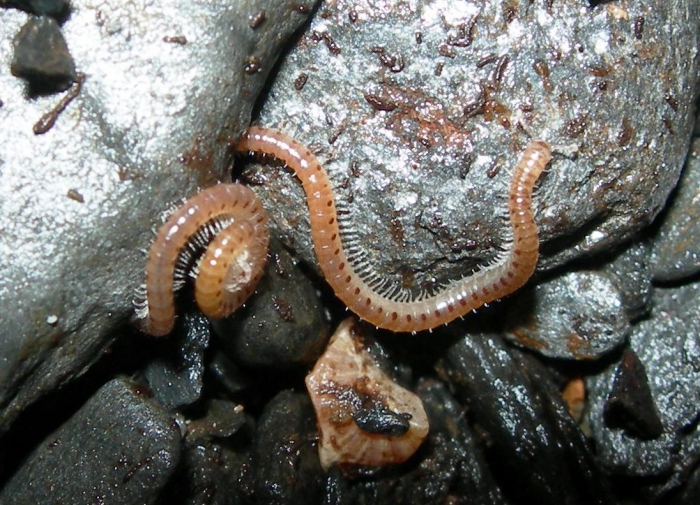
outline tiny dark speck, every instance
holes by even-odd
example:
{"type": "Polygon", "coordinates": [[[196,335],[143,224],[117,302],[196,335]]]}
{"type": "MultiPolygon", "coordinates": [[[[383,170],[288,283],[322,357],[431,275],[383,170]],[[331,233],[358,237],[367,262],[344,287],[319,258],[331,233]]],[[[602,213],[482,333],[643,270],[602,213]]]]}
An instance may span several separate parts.
{"type": "Polygon", "coordinates": [[[294,313],[292,307],[289,302],[277,296],[273,296],[272,299],[275,309],[284,322],[293,322],[295,318],[294,317],[294,313]]]}
{"type": "Polygon", "coordinates": [[[186,37],[182,35],[177,35],[179,36],[165,36],[163,37],[163,41],[167,43],[171,43],[180,45],[184,45],[183,46],[187,44],[187,39],[186,37]]]}
{"type": "Polygon", "coordinates": [[[438,62],[436,65],[434,72],[434,75],[439,77],[440,75],[441,77],[444,67],[444,62],[438,62]]]}
{"type": "Polygon", "coordinates": [[[252,75],[260,72],[261,68],[261,64],[258,58],[253,56],[246,61],[244,69],[247,74],[252,75]]]}
{"type": "Polygon", "coordinates": [[[387,111],[391,111],[395,110],[398,106],[395,102],[391,102],[384,100],[377,95],[370,93],[365,93],[364,96],[365,100],[376,110],[387,111]]]}
{"type": "Polygon", "coordinates": [[[52,128],[59,116],[74,99],[79,95],[85,80],[85,74],[79,73],[76,78],[76,81],[70,90],[61,99],[53,109],[42,116],[33,127],[33,131],[36,136],[47,132],[52,128]]]}
{"type": "Polygon", "coordinates": [[[578,116],[567,123],[565,128],[566,130],[566,134],[571,138],[576,138],[585,131],[587,125],[585,116],[578,116]]]}
{"type": "Polygon", "coordinates": [[[679,103],[678,102],[670,93],[666,93],[664,97],[665,100],[674,111],[678,111],[679,107],[679,103]]]}
{"type": "Polygon", "coordinates": [[[294,10],[301,14],[308,14],[310,10],[308,6],[306,5],[299,4],[294,7],[294,10]]]}
{"type": "Polygon", "coordinates": [[[645,18],[640,16],[635,19],[634,26],[634,34],[636,39],[641,40],[643,33],[645,18]]]}
{"type": "Polygon", "coordinates": [[[304,73],[300,73],[296,79],[294,83],[294,88],[298,91],[302,90],[308,79],[308,74],[304,73]]]}
{"type": "Polygon", "coordinates": [[[84,203],[84,198],[82,194],[76,190],[74,189],[69,189],[67,193],[68,198],[69,198],[79,203],[84,203]]]}
{"type": "Polygon", "coordinates": [[[254,30],[258,28],[258,27],[262,25],[266,18],[266,11],[263,9],[258,12],[257,14],[249,16],[249,21],[248,23],[250,28],[254,30]]]}

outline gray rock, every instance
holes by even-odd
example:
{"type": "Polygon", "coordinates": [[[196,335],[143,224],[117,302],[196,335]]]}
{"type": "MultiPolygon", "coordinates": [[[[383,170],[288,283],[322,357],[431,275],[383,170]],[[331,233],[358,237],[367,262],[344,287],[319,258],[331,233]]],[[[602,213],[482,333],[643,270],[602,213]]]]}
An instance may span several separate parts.
{"type": "Polygon", "coordinates": [[[494,478],[492,470],[488,464],[476,429],[470,425],[461,405],[456,401],[444,383],[428,379],[420,381],[416,387],[416,392],[421,398],[428,414],[430,425],[430,431],[421,451],[421,463],[411,472],[402,477],[411,493],[407,493],[407,503],[445,503],[450,494],[467,497],[474,504],[486,504],[506,503],[506,499],[494,478]]]}
{"type": "Polygon", "coordinates": [[[201,397],[204,380],[203,376],[205,368],[204,354],[209,345],[210,335],[210,327],[208,319],[200,313],[191,314],[186,312],[183,317],[182,331],[160,348],[156,358],[147,364],[144,373],[146,379],[150,388],[161,404],[168,408],[173,409],[192,404],[201,397]]]}
{"type": "MultiPolygon", "coordinates": [[[[254,101],[288,36],[306,20],[310,0],[291,5],[279,0],[229,2],[189,1],[149,3],[148,8],[140,1],[95,3],[76,0],[62,31],[79,70],[87,77],[78,96],[58,116],[52,129],[38,137],[31,127],[60,101],[54,95],[27,101],[22,81],[9,74],[11,51],[0,51],[0,91],[5,104],[0,111],[0,175],[3,181],[0,191],[0,343],[0,432],[31,401],[81,372],[96,359],[114,335],[109,332],[132,316],[135,288],[142,282],[145,257],[140,251],[148,246],[159,215],[175,200],[193,193],[197,186],[211,185],[222,177],[230,160],[229,143],[247,126],[254,101]],[[266,11],[265,23],[251,28],[248,17],[266,11]],[[250,71],[251,58],[257,62],[254,73],[250,71]]],[[[25,12],[0,8],[0,41],[10,41],[29,17],[25,12]]]]}
{"type": "Polygon", "coordinates": [[[182,487],[176,486],[172,496],[167,497],[163,503],[181,503],[185,505],[234,505],[242,503],[237,479],[242,467],[247,462],[242,456],[225,445],[208,442],[202,442],[194,446],[187,448],[182,456],[186,464],[187,472],[179,482],[182,487]]]}
{"type": "Polygon", "coordinates": [[[588,380],[590,408],[589,418],[601,462],[613,473],[631,476],[662,476],[678,480],[700,459],[700,436],[696,424],[700,409],[700,323],[696,320],[700,305],[700,286],[696,284],[682,288],[658,289],[655,295],[657,305],[650,319],[642,322],[635,327],[630,338],[630,345],[639,358],[649,380],[649,388],[663,426],[663,433],[657,438],[650,440],[641,439],[634,430],[609,426],[603,414],[615,380],[614,367],[588,380]]]}
{"type": "Polygon", "coordinates": [[[11,69],[13,75],[26,79],[30,85],[30,94],[35,94],[42,91],[61,91],[67,89],[73,81],[77,78],[75,64],[69,50],[58,23],[52,18],[44,16],[37,17],[31,16],[15,37],[13,43],[14,51],[11,69]]]}
{"type": "Polygon", "coordinates": [[[11,505],[48,503],[141,505],[153,502],[177,466],[180,455],[180,432],[172,417],[145,395],[143,387],[124,379],[115,379],[104,386],[74,415],[35,450],[7,484],[0,494],[0,503],[11,505]]]}
{"type": "Polygon", "coordinates": [[[244,307],[228,318],[213,322],[216,333],[220,338],[217,344],[234,362],[253,367],[264,367],[285,368],[311,366],[322,352],[329,337],[329,329],[314,285],[296,266],[292,257],[274,240],[271,244],[270,261],[254,295],[249,300],[244,307]]]}
{"type": "MultiPolygon", "coordinates": [[[[260,113],[259,124],[279,128],[311,147],[334,177],[338,196],[349,207],[352,223],[376,272],[419,291],[459,277],[495,257],[507,234],[503,219],[510,173],[531,137],[543,137],[557,153],[534,201],[544,245],[541,267],[549,268],[583,254],[605,250],[631,236],[656,216],[677,180],[688,146],[693,120],[692,102],[698,75],[697,47],[700,6],[696,1],[670,2],[655,0],[650,4],[611,4],[588,8],[569,2],[536,2],[504,8],[503,3],[433,0],[402,5],[344,0],[324,5],[293,51],[286,57],[260,113]],[[633,20],[644,17],[643,31],[636,36],[633,20]],[[674,75],[670,81],[659,80],[657,75],[674,75]]],[[[280,234],[314,265],[307,217],[297,217],[305,204],[301,189],[284,177],[269,176],[264,198],[280,234]],[[300,226],[287,226],[291,215],[300,226]]]]}
{"type": "Polygon", "coordinates": [[[633,242],[614,255],[610,262],[603,266],[602,271],[610,276],[619,293],[622,304],[629,319],[634,320],[646,314],[650,308],[650,302],[652,294],[652,276],[650,264],[651,248],[649,241],[645,240],[639,240],[633,242]]]}
{"type": "Polygon", "coordinates": [[[251,460],[251,469],[255,502],[276,505],[302,503],[321,503],[324,476],[320,466],[316,444],[312,443],[315,433],[315,418],[311,403],[307,395],[285,390],[274,397],[266,406],[261,416],[251,460]]]}
{"type": "Polygon", "coordinates": [[[609,428],[622,428],[631,436],[643,439],[656,439],[663,433],[663,426],[657,409],[652,396],[646,371],[633,350],[629,347],[624,350],[621,360],[614,373],[611,389],[603,408],[603,419],[609,428]]]}
{"type": "Polygon", "coordinates": [[[700,271],[700,138],[695,138],[676,193],[667,211],[664,215],[661,226],[654,240],[652,266],[654,278],[660,281],[677,281],[691,276],[700,271]]]}
{"type": "Polygon", "coordinates": [[[601,356],[622,344],[629,333],[629,322],[624,310],[620,294],[609,276],[604,273],[591,271],[581,271],[568,273],[515,296],[511,303],[506,304],[507,309],[504,317],[513,328],[504,334],[511,342],[533,349],[546,356],[573,359],[593,359],[601,356]]]}
{"type": "Polygon", "coordinates": [[[230,395],[236,395],[245,389],[251,386],[251,382],[250,377],[243,372],[224,352],[215,348],[208,363],[207,371],[210,377],[214,380],[230,395]]]}
{"type": "Polygon", "coordinates": [[[508,490],[503,494],[517,496],[519,503],[560,503],[581,504],[610,503],[610,496],[604,479],[581,431],[571,417],[547,370],[530,356],[510,351],[499,337],[485,332],[475,331],[465,332],[454,325],[439,334],[441,338],[457,337],[437,366],[438,371],[450,384],[455,396],[466,409],[470,424],[477,426],[486,434],[491,462],[496,462],[499,475],[508,477],[499,482],[508,490]]]}

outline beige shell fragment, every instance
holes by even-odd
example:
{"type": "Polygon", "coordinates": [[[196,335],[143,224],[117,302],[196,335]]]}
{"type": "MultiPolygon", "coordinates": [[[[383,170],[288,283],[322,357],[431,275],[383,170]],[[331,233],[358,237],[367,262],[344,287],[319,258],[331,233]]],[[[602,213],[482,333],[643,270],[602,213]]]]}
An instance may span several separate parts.
{"type": "Polygon", "coordinates": [[[421,401],[416,395],[393,382],[378,366],[365,348],[363,341],[354,331],[354,320],[348,319],[342,323],[333,336],[326,350],[306,379],[306,385],[315,408],[320,435],[319,454],[322,467],[326,469],[335,464],[377,466],[402,463],[414,454],[428,433],[428,420],[421,401]]]}

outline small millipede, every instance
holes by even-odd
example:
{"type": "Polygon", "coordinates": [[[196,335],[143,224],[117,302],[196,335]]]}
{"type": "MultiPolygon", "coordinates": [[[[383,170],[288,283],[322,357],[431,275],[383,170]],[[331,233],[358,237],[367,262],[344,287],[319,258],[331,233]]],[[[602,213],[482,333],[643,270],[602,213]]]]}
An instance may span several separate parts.
{"type": "MultiPolygon", "coordinates": [[[[416,332],[433,328],[447,323],[494,300],[504,297],[524,285],[534,271],[538,258],[539,238],[532,208],[532,194],[535,183],[551,159],[551,149],[545,141],[537,140],[530,142],[514,171],[509,191],[508,208],[511,236],[503,250],[492,263],[461,279],[450,282],[433,294],[414,297],[389,285],[374,274],[359,274],[343,246],[334,195],[327,174],[313,153],[299,142],[279,131],[252,126],[244,134],[236,149],[240,152],[251,152],[273,157],[285,163],[301,181],[309,207],[312,238],[321,270],[334,292],[348,308],[364,320],[378,327],[397,332],[416,332]]],[[[233,214],[232,206],[225,201],[216,202],[217,197],[229,198],[224,190],[216,191],[215,186],[190,200],[163,225],[152,247],[147,264],[146,299],[140,316],[147,319],[144,329],[149,333],[163,335],[171,330],[174,318],[173,284],[176,280],[176,265],[180,250],[196,232],[196,228],[216,217],[208,207],[226,209],[227,216],[233,214]],[[173,225],[181,220],[186,231],[172,232],[173,225]]],[[[258,225],[268,225],[259,202],[249,207],[255,207],[258,225]]],[[[220,273],[208,274],[202,285],[209,286],[220,273]]],[[[246,288],[246,297],[254,288],[246,288]]],[[[236,187],[227,183],[224,188],[236,187]]],[[[258,272],[250,277],[260,277],[258,272]]],[[[199,276],[203,275],[203,264],[199,276]]]]}

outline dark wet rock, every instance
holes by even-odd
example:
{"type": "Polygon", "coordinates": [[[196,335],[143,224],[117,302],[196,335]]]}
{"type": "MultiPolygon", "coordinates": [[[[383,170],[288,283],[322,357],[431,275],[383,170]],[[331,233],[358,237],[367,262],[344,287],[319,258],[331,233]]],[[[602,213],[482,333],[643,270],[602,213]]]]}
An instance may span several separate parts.
{"type": "Polygon", "coordinates": [[[209,345],[210,335],[210,327],[208,319],[199,313],[186,313],[181,318],[182,322],[179,332],[159,348],[156,358],[147,364],[144,374],[150,388],[161,403],[168,408],[174,409],[193,403],[199,399],[202,392],[204,368],[204,354],[209,345]]]}
{"type": "Polygon", "coordinates": [[[234,395],[249,387],[251,383],[250,379],[228,356],[218,349],[213,349],[213,354],[208,364],[207,370],[211,378],[217,381],[222,388],[230,395],[234,395]]]}
{"type": "MultiPolygon", "coordinates": [[[[535,204],[542,237],[547,241],[540,266],[544,268],[619,244],[655,217],[676,182],[687,150],[694,117],[692,105],[699,63],[695,56],[698,28],[700,5],[695,1],[669,2],[658,0],[643,5],[614,3],[589,10],[571,2],[534,2],[505,7],[503,2],[462,2],[424,1],[398,8],[392,3],[361,3],[345,0],[324,5],[293,51],[285,58],[257,122],[281,129],[310,146],[333,176],[335,189],[349,209],[352,225],[375,271],[417,291],[457,278],[494,258],[506,237],[503,218],[510,173],[532,137],[543,137],[557,151],[549,171],[540,182],[535,204]],[[642,39],[636,38],[632,19],[645,17],[642,39]],[[674,75],[669,83],[657,75],[674,75]]],[[[306,216],[298,214],[305,206],[301,187],[273,173],[267,178],[265,200],[279,232],[311,264],[315,264],[306,216]],[[287,226],[291,215],[299,226],[287,226]]]]}
{"type": "Polygon", "coordinates": [[[622,359],[614,373],[612,388],[603,409],[603,418],[607,426],[613,429],[619,428],[624,429],[632,436],[643,439],[652,439],[657,438],[663,433],[663,427],[650,390],[647,376],[643,366],[632,349],[627,348],[623,353],[622,359]]]}
{"type": "MultiPolygon", "coordinates": [[[[223,178],[231,161],[230,144],[248,124],[254,102],[288,37],[305,22],[313,2],[260,1],[152,2],[147,11],[133,2],[94,3],[75,0],[62,31],[75,61],[87,77],[78,96],[64,110],[47,133],[36,137],[31,127],[56,105],[56,95],[27,100],[23,83],[8,72],[0,73],[0,95],[3,99],[2,123],[13,127],[0,129],[0,155],[3,183],[0,187],[0,301],[0,431],[6,428],[15,416],[40,395],[71,379],[97,359],[112,337],[114,328],[125,323],[132,314],[135,288],[143,281],[145,257],[141,251],[149,245],[161,214],[171,203],[223,178]],[[248,15],[265,9],[266,21],[254,31],[248,24],[248,15]],[[246,61],[253,55],[259,62],[259,72],[245,73],[246,61]],[[71,188],[82,196],[82,202],[66,196],[71,188]]],[[[0,9],[0,40],[10,41],[26,22],[29,15],[17,9],[0,9]]],[[[0,51],[0,67],[9,68],[11,51],[0,51]]]]}
{"type": "MultiPolygon", "coordinates": [[[[639,323],[630,336],[630,346],[636,354],[648,377],[649,388],[663,427],[663,434],[651,440],[641,439],[629,430],[631,420],[627,420],[623,428],[609,425],[604,412],[616,380],[615,366],[588,380],[590,409],[589,419],[601,462],[610,472],[627,476],[655,476],[670,484],[678,483],[688,471],[700,461],[700,435],[697,429],[697,420],[700,413],[700,328],[697,315],[700,305],[700,287],[696,284],[680,288],[656,289],[654,297],[655,306],[650,319],[639,323]]],[[[637,423],[654,414],[648,411],[637,423]]],[[[634,413],[628,409],[627,414],[634,413]]]]}
{"type": "Polygon", "coordinates": [[[650,259],[651,247],[648,241],[642,240],[634,242],[619,252],[603,267],[603,271],[611,277],[613,283],[617,289],[623,306],[627,315],[630,320],[636,319],[647,313],[649,309],[652,292],[650,259]]]}
{"type": "Polygon", "coordinates": [[[215,437],[222,438],[231,436],[244,426],[247,420],[243,406],[232,402],[221,400],[208,400],[205,405],[205,413],[201,418],[188,420],[187,425],[187,438],[188,442],[210,439],[215,437]]]}
{"type": "Polygon", "coordinates": [[[92,504],[97,503],[142,504],[153,502],[177,466],[180,455],[180,432],[172,417],[145,393],[144,388],[126,379],[115,379],[104,386],[75,414],[36,449],[8,483],[0,495],[0,502],[10,505],[48,503],[92,504]]]}
{"type": "Polygon", "coordinates": [[[488,333],[475,333],[465,335],[450,347],[445,358],[438,364],[438,370],[451,384],[456,397],[467,409],[469,422],[482,430],[488,448],[487,457],[492,464],[493,472],[505,495],[518,503],[564,503],[577,504],[610,503],[606,482],[599,470],[585,438],[569,414],[546,369],[532,357],[518,353],[512,354],[499,338],[488,333]]]}
{"type": "Polygon", "coordinates": [[[307,395],[286,390],[281,392],[269,402],[260,418],[251,463],[251,470],[254,483],[254,502],[273,505],[305,503],[321,503],[324,475],[321,469],[315,442],[316,430],[313,408],[307,395]]]}
{"type": "Polygon", "coordinates": [[[310,366],[323,350],[329,336],[329,331],[315,286],[296,266],[292,256],[274,240],[271,244],[270,261],[254,295],[248,301],[245,306],[230,317],[213,323],[219,338],[220,348],[236,362],[250,366],[281,367],[310,366]]]}
{"type": "Polygon", "coordinates": [[[609,276],[604,273],[591,271],[581,271],[566,274],[518,294],[508,306],[505,318],[512,327],[505,335],[514,343],[531,348],[544,355],[557,358],[590,359],[598,357],[621,345],[625,340],[629,331],[629,323],[623,308],[620,294],[609,276]]]}
{"type": "Polygon", "coordinates": [[[682,487],[673,490],[661,498],[658,503],[672,503],[675,505],[694,505],[700,502],[700,467],[695,467],[682,487]]]}
{"type": "Polygon", "coordinates": [[[185,450],[183,454],[184,467],[187,471],[182,477],[181,484],[187,483],[187,491],[180,490],[164,503],[181,503],[185,505],[232,505],[241,503],[241,497],[237,483],[237,477],[245,463],[244,456],[223,445],[210,442],[202,442],[185,450]]]}
{"type": "Polygon", "coordinates": [[[31,16],[13,40],[14,51],[11,69],[13,75],[26,79],[30,86],[31,94],[44,91],[61,91],[67,89],[77,77],[75,65],[58,23],[52,18],[45,16],[36,17],[31,16]]]}
{"type": "Polygon", "coordinates": [[[661,281],[675,281],[689,277],[700,271],[700,138],[696,138],[693,142],[690,153],[676,192],[668,209],[663,216],[662,224],[654,240],[653,255],[653,274],[655,279],[661,281]]]}
{"type": "Polygon", "coordinates": [[[470,503],[487,505],[507,502],[492,473],[485,456],[478,429],[470,425],[462,407],[451,394],[446,385],[435,380],[421,380],[416,388],[416,393],[421,397],[430,421],[430,431],[421,454],[421,463],[404,479],[413,484],[413,492],[408,503],[444,503],[452,496],[469,497],[470,503]]]}
{"type": "MultiPolygon", "coordinates": [[[[27,12],[38,15],[45,15],[55,17],[63,17],[68,12],[70,0],[8,0],[7,3],[12,6],[25,10],[27,12]]],[[[0,2],[0,6],[2,6],[2,2],[0,2]]]]}

